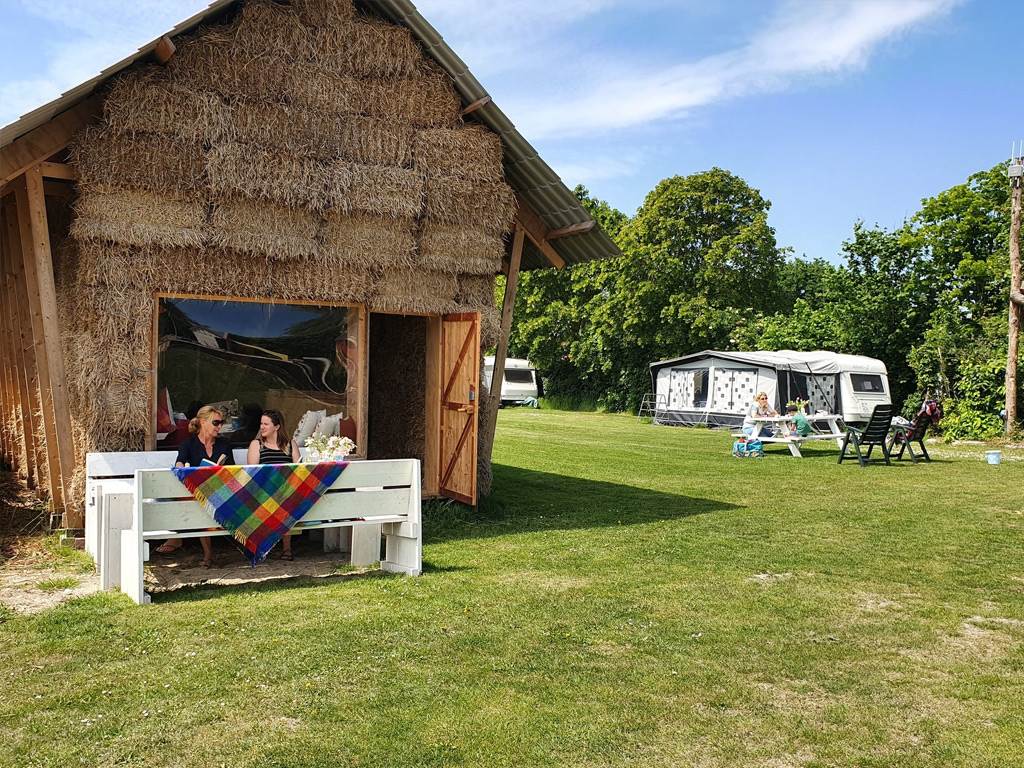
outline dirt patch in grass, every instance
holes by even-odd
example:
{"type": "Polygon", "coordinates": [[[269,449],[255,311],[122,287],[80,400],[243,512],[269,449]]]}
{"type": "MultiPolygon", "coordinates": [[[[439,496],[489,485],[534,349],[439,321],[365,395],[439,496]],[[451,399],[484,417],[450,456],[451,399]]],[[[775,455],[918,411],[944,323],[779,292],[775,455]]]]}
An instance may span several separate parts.
{"type": "Polygon", "coordinates": [[[755,574],[747,579],[749,581],[768,586],[792,579],[795,574],[788,572],[777,573],[769,572],[755,574]]]}
{"type": "Polygon", "coordinates": [[[866,592],[860,592],[855,595],[857,609],[863,613],[884,613],[901,610],[904,606],[899,602],[874,593],[866,592]]]}
{"type": "Polygon", "coordinates": [[[94,575],[91,560],[84,553],[62,545],[57,536],[44,534],[41,527],[45,521],[46,510],[33,493],[27,490],[12,473],[0,473],[0,605],[12,612],[24,614],[38,613],[68,600],[90,594],[99,590],[98,576],[94,575]]]}
{"type": "Polygon", "coordinates": [[[0,604],[17,613],[28,614],[41,612],[68,600],[88,595],[100,590],[98,575],[55,570],[49,567],[40,568],[23,566],[15,568],[6,563],[0,570],[0,604]]]}

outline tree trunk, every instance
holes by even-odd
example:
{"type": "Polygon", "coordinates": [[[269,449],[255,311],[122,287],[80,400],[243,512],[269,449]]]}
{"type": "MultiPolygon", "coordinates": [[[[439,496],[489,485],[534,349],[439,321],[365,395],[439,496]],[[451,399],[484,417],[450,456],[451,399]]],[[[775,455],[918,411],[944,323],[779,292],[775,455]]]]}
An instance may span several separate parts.
{"type": "Polygon", "coordinates": [[[1005,430],[1007,435],[1012,434],[1017,427],[1017,372],[1019,333],[1020,329],[1022,274],[1020,257],[1021,177],[1012,178],[1011,207],[1011,222],[1009,248],[1009,256],[1011,272],[1010,298],[1008,316],[1008,353],[1005,380],[1005,407],[1006,413],[1005,430]]]}

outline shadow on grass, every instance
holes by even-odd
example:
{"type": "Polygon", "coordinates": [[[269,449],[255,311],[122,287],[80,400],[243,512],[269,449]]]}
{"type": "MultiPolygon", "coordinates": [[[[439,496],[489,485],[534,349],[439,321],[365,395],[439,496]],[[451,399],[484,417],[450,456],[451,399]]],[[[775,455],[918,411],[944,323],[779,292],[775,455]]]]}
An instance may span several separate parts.
{"type": "MultiPolygon", "coordinates": [[[[205,583],[152,594],[153,603],[194,602],[222,597],[228,594],[243,596],[322,585],[326,582],[349,581],[362,581],[404,577],[375,568],[350,573],[340,570],[336,573],[319,576],[300,575],[279,577],[268,580],[225,584],[221,583],[205,583]]],[[[424,560],[422,564],[423,574],[444,574],[472,570],[464,566],[436,565],[429,561],[424,560]]]]}
{"type": "Polygon", "coordinates": [[[213,582],[187,586],[168,591],[152,593],[152,603],[196,602],[203,600],[220,598],[228,595],[240,597],[313,586],[320,586],[328,582],[366,580],[373,580],[398,577],[397,575],[375,569],[351,573],[340,572],[319,576],[299,575],[279,577],[262,581],[223,583],[213,582]]]}
{"type": "Polygon", "coordinates": [[[468,538],[477,538],[546,530],[563,530],[630,525],[684,518],[697,515],[738,509],[742,506],[711,499],[671,494],[637,487],[535,471],[495,463],[492,493],[481,500],[478,509],[447,501],[430,502],[424,509],[424,544],[468,538]]]}

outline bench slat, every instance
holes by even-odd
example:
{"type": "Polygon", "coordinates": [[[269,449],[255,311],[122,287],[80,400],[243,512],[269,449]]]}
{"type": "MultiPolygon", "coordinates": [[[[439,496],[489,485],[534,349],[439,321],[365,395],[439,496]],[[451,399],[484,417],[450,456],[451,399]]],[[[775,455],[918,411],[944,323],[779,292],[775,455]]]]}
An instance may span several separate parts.
{"type": "MultiPolygon", "coordinates": [[[[413,478],[409,463],[405,460],[352,461],[331,487],[332,490],[381,487],[400,484],[410,485],[419,478],[413,478]]],[[[141,489],[142,499],[170,499],[188,497],[190,493],[170,471],[150,471],[140,471],[143,485],[141,489]]]]}
{"type": "MultiPolygon", "coordinates": [[[[411,493],[410,488],[396,488],[367,493],[356,492],[327,494],[316,503],[303,519],[305,523],[361,518],[369,520],[384,516],[407,520],[411,493]]],[[[210,514],[192,499],[175,501],[143,501],[143,516],[144,534],[154,531],[177,530],[200,530],[216,525],[210,514]]]]}

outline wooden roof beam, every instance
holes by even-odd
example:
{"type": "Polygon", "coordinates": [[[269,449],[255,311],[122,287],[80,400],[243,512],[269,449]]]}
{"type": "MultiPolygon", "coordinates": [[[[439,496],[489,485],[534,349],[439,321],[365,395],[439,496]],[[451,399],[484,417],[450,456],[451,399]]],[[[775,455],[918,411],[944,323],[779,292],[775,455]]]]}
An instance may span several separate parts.
{"type": "Polygon", "coordinates": [[[525,235],[555,268],[560,269],[565,268],[565,262],[548,241],[548,229],[543,221],[522,197],[517,193],[516,197],[518,206],[517,221],[522,225],[525,235]]]}
{"type": "Polygon", "coordinates": [[[163,35],[158,41],[154,49],[154,56],[160,65],[167,65],[170,60],[176,52],[176,47],[172,40],[167,35],[163,35]]]}
{"type": "Polygon", "coordinates": [[[4,185],[8,182],[67,146],[78,131],[94,119],[101,112],[101,102],[97,96],[93,96],[65,111],[6,146],[0,149],[0,185],[4,185]]]}
{"type": "Polygon", "coordinates": [[[461,115],[464,117],[471,114],[491,102],[492,98],[488,95],[486,95],[478,99],[467,106],[461,111],[461,115]]]}
{"type": "Polygon", "coordinates": [[[53,179],[67,181],[76,181],[79,179],[77,168],[68,164],[52,162],[44,162],[40,164],[41,175],[46,179],[53,179]]]}
{"type": "Polygon", "coordinates": [[[583,222],[552,230],[547,233],[547,237],[548,241],[570,236],[588,233],[595,227],[595,220],[590,220],[583,222]]]}

